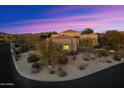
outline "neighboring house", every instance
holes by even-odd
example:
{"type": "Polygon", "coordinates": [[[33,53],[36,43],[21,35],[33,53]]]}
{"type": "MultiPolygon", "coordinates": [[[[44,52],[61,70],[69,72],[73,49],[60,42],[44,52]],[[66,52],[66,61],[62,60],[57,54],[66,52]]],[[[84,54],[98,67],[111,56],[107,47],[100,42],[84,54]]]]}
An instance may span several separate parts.
{"type": "Polygon", "coordinates": [[[90,33],[92,34],[82,34],[80,37],[80,45],[83,46],[88,47],[92,47],[98,44],[98,35],[94,33],[90,33]]]}
{"type": "Polygon", "coordinates": [[[78,31],[72,30],[69,30],[62,32],[58,34],[52,35],[51,38],[53,41],[59,44],[62,44],[63,46],[63,50],[73,51],[71,50],[76,51],[77,51],[78,47],[85,47],[86,46],[85,43],[81,43],[84,42],[88,42],[86,43],[90,42],[92,44],[89,46],[93,46],[97,44],[97,39],[98,39],[96,34],[88,34],[80,35],[82,34],[78,31]]]}

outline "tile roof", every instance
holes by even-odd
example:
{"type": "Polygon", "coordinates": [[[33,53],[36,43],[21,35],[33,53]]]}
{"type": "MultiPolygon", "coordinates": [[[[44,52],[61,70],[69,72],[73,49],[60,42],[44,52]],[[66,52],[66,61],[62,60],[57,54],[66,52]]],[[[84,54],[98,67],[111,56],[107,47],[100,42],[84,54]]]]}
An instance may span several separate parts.
{"type": "Polygon", "coordinates": [[[67,30],[61,33],[81,33],[79,31],[68,29],[70,30],[67,30]]]}
{"type": "Polygon", "coordinates": [[[54,38],[55,39],[70,39],[74,38],[74,37],[66,35],[60,35],[54,38]]]}

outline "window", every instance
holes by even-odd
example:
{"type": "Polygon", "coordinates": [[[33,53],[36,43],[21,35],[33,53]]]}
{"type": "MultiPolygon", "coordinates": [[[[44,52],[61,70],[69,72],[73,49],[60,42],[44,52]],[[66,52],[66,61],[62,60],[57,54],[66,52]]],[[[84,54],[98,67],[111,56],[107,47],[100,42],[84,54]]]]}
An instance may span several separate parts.
{"type": "Polygon", "coordinates": [[[63,45],[63,50],[69,50],[69,45],[63,45]]]}

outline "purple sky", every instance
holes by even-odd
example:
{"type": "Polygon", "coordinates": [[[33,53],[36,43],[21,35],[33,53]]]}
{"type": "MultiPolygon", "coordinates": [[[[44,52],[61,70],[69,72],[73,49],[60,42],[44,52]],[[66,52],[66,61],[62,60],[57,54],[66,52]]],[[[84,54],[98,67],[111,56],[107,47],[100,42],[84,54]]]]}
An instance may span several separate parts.
{"type": "Polygon", "coordinates": [[[113,29],[123,30],[124,32],[124,6],[85,6],[81,5],[83,6],[0,6],[0,16],[1,14],[0,21],[0,32],[15,33],[33,33],[51,31],[55,31],[60,32],[68,29],[72,29],[81,31],[86,28],[90,28],[94,29],[95,32],[105,32],[106,30],[113,29]]]}

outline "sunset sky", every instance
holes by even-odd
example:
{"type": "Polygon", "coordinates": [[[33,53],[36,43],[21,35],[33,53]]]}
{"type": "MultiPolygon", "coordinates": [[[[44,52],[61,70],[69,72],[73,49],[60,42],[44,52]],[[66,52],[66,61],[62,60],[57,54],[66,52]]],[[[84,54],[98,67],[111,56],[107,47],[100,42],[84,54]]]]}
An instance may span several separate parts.
{"type": "Polygon", "coordinates": [[[72,29],[76,30],[81,31],[85,28],[90,28],[94,29],[95,32],[105,32],[106,30],[113,29],[123,30],[124,32],[124,6],[97,6],[93,5],[87,6],[82,5],[80,6],[47,6],[43,5],[45,6],[0,6],[0,32],[15,33],[33,33],[51,31],[55,31],[60,32],[68,29],[72,29]]]}

